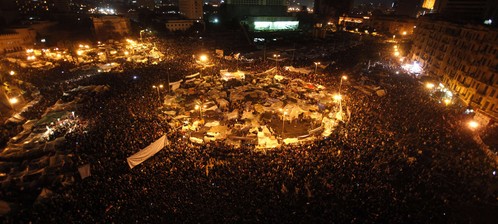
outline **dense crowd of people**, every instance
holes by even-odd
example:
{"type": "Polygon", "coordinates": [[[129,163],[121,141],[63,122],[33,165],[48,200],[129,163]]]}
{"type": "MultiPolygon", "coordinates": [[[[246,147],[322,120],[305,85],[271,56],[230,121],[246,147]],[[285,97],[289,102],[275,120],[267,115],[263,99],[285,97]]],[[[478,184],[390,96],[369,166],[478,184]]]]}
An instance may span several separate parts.
{"type": "MultiPolygon", "coordinates": [[[[272,222],[353,223],[374,222],[475,222],[497,220],[478,212],[482,206],[497,212],[498,181],[494,175],[495,167],[472,140],[470,132],[461,124],[459,115],[432,101],[417,81],[402,74],[397,75],[390,70],[388,78],[378,76],[378,72],[364,73],[364,77],[382,86],[387,92],[386,96],[369,95],[350,87],[361,78],[361,74],[351,74],[348,83],[343,86],[345,104],[352,112],[351,120],[343,124],[329,137],[301,145],[290,145],[258,153],[248,147],[235,148],[219,143],[200,145],[190,143],[181,132],[170,130],[167,117],[160,112],[162,104],[153,85],[175,81],[198,70],[192,60],[195,44],[169,40],[157,45],[166,50],[176,58],[156,65],[126,67],[123,73],[93,76],[75,83],[56,84],[41,93],[45,96],[61,97],[60,89],[69,89],[78,85],[108,85],[110,90],[91,98],[75,112],[80,118],[87,121],[89,129],[68,133],[66,148],[75,152],[77,165],[91,164],[92,176],[68,186],[45,186],[54,192],[51,198],[31,205],[24,205],[4,218],[6,222],[116,222],[120,223],[137,222],[161,223],[168,222],[272,222]],[[165,133],[171,143],[146,162],[130,170],[126,162],[127,157],[145,147],[165,133]]],[[[323,75],[301,75],[281,70],[277,71],[286,76],[318,83],[331,88],[337,88],[340,72],[323,75]]],[[[217,61],[215,67],[202,70],[203,75],[218,75],[219,69],[237,66],[235,61],[217,61]]],[[[273,62],[258,62],[248,66],[255,71],[263,71],[274,66],[273,62]]]]}

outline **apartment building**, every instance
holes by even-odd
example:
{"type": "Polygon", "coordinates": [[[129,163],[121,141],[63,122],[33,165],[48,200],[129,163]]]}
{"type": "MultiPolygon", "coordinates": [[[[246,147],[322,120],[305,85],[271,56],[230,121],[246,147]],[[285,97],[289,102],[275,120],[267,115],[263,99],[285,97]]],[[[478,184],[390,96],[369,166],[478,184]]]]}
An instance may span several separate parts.
{"type": "Polygon", "coordinates": [[[485,115],[493,120],[498,121],[498,29],[491,26],[464,24],[460,24],[429,18],[419,18],[415,31],[412,49],[409,57],[414,61],[418,61],[424,69],[425,74],[438,77],[442,80],[445,85],[458,95],[459,98],[481,115],[485,115]]]}

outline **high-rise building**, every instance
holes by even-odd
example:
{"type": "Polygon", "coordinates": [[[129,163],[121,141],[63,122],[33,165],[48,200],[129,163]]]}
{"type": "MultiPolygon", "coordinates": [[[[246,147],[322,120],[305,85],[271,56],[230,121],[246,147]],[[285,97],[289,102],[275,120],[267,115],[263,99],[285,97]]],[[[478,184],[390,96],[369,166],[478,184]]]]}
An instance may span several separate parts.
{"type": "Polygon", "coordinates": [[[412,49],[409,56],[413,61],[417,61],[424,69],[424,73],[433,76],[440,77],[444,85],[457,95],[464,102],[468,105],[474,108],[477,113],[498,121],[498,56],[498,29],[480,24],[465,24],[455,23],[421,17],[418,21],[414,36],[412,49]]]}
{"type": "Polygon", "coordinates": [[[225,17],[229,20],[233,19],[238,20],[242,18],[253,16],[287,16],[287,0],[225,0],[224,13],[225,17]]]}
{"type": "Polygon", "coordinates": [[[198,20],[202,20],[203,18],[203,1],[201,0],[180,0],[179,3],[179,9],[180,13],[184,15],[187,19],[198,20]]]}
{"type": "Polygon", "coordinates": [[[475,20],[498,19],[498,2],[495,0],[437,0],[434,5],[434,7],[438,13],[442,14],[444,17],[453,19],[466,20],[472,19],[475,20]]]}
{"type": "Polygon", "coordinates": [[[44,1],[38,0],[17,0],[16,2],[20,13],[23,15],[32,17],[44,15],[48,14],[54,8],[54,4],[52,1],[42,0],[44,1]]]}
{"type": "Polygon", "coordinates": [[[286,0],[227,0],[226,2],[227,4],[238,5],[287,5],[287,4],[286,0]]]}
{"type": "Polygon", "coordinates": [[[349,12],[352,7],[353,3],[353,0],[315,0],[314,5],[314,13],[319,15],[321,17],[338,17],[344,14],[349,12]]]}

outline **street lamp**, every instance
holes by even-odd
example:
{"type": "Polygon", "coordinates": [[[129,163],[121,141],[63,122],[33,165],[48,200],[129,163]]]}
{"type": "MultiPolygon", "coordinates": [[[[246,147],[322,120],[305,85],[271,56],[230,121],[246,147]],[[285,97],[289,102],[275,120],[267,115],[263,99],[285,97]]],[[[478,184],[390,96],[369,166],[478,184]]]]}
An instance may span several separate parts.
{"type": "Polygon", "coordinates": [[[282,128],[281,135],[283,139],[284,134],[285,122],[284,124],[285,120],[285,116],[287,115],[287,111],[282,110],[284,109],[279,109],[281,113],[282,112],[283,112],[282,119],[282,128]]]}
{"type": "Polygon", "coordinates": [[[274,56],[276,64],[276,67],[278,67],[278,58],[282,55],[276,54],[272,55],[274,56]]]}
{"type": "Polygon", "coordinates": [[[20,101],[15,97],[9,99],[9,103],[12,105],[16,104],[20,101]]]}
{"type": "Polygon", "coordinates": [[[468,123],[469,129],[470,127],[473,131],[474,130],[479,127],[479,123],[473,120],[468,123]]]}
{"type": "Polygon", "coordinates": [[[142,33],[146,32],[144,31],[146,30],[140,30],[140,41],[143,42],[142,39],[142,33]]]}
{"type": "Polygon", "coordinates": [[[342,116],[342,97],[341,92],[342,84],[343,80],[347,80],[347,76],[343,75],[344,76],[341,76],[340,84],[339,88],[339,92],[338,97],[333,97],[336,98],[339,100],[339,106],[340,106],[339,110],[342,116]]]}
{"type": "Polygon", "coordinates": [[[427,83],[426,86],[426,88],[431,89],[432,89],[436,86],[432,83],[427,83]]]}
{"type": "Polygon", "coordinates": [[[158,97],[159,103],[161,101],[160,96],[160,92],[159,88],[160,88],[162,87],[159,87],[163,85],[157,86],[153,85],[152,88],[156,90],[158,95],[158,97]]]}
{"type": "Polygon", "coordinates": [[[315,74],[317,74],[317,66],[321,63],[319,62],[314,62],[315,66],[315,74]]]}
{"type": "Polygon", "coordinates": [[[206,62],[208,59],[209,58],[205,55],[201,55],[200,57],[200,61],[202,62],[206,62]]]}
{"type": "Polygon", "coordinates": [[[15,71],[11,70],[9,73],[11,76],[16,74],[15,71]]]}

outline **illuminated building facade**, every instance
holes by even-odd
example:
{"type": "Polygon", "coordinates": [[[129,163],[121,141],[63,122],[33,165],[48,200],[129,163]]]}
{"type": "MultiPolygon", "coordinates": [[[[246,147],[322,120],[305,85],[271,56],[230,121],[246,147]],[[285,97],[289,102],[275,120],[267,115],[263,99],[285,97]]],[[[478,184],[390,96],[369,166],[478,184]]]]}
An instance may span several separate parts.
{"type": "Polygon", "coordinates": [[[436,0],[424,0],[423,5],[422,3],[422,8],[428,9],[430,10],[434,9],[434,7],[436,0]]]}
{"type": "Polygon", "coordinates": [[[38,16],[46,14],[51,10],[54,8],[54,3],[49,0],[17,0],[16,2],[20,13],[23,15],[30,16],[38,16]]]}
{"type": "Polygon", "coordinates": [[[32,47],[36,40],[36,31],[32,29],[28,28],[17,28],[5,33],[0,33],[0,54],[4,54],[6,53],[20,51],[28,47],[32,47]]]}
{"type": "Polygon", "coordinates": [[[179,3],[179,10],[187,19],[196,20],[202,20],[203,18],[203,1],[201,0],[180,0],[179,3]]]}
{"type": "Polygon", "coordinates": [[[441,78],[445,86],[458,95],[461,100],[473,108],[479,114],[498,121],[498,30],[490,26],[478,25],[465,25],[425,18],[419,18],[415,31],[413,44],[411,52],[409,56],[411,60],[419,62],[426,74],[441,78]]]}
{"type": "Polygon", "coordinates": [[[124,17],[118,16],[100,16],[98,17],[92,17],[93,27],[96,37],[101,40],[106,39],[112,39],[124,37],[130,34],[131,27],[129,19],[124,17]]]}

